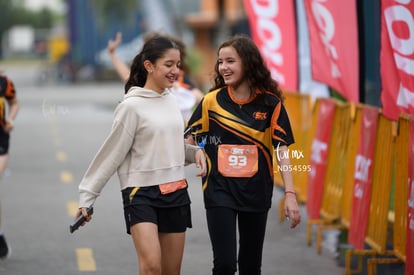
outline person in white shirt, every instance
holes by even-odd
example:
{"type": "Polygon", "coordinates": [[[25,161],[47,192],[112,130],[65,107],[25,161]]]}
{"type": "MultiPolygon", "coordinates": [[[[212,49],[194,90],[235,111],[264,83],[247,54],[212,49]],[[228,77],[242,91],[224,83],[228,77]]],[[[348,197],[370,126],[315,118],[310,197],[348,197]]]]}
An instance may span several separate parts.
{"type": "MultiPolygon", "coordinates": [[[[178,102],[184,121],[187,121],[191,115],[194,107],[200,102],[204,95],[202,91],[193,84],[189,77],[189,67],[186,62],[186,47],[184,43],[174,36],[168,36],[172,41],[176,43],[180,50],[181,58],[180,70],[176,81],[171,89],[172,92],[175,96],[178,102]]],[[[116,54],[116,48],[122,43],[122,32],[117,32],[115,39],[109,39],[107,49],[115,69],[121,79],[126,82],[128,80],[130,72],[129,68],[116,54]]],[[[159,35],[156,33],[147,33],[143,39],[146,40],[155,35],[159,35]]]]}
{"type": "Polygon", "coordinates": [[[86,210],[92,206],[111,176],[117,171],[122,193],[127,234],[131,234],[135,246],[139,264],[139,274],[166,274],[180,274],[181,264],[183,255],[186,229],[191,227],[190,199],[188,193],[184,170],[185,163],[194,163],[201,169],[197,176],[204,176],[206,172],[206,162],[202,148],[184,143],[184,125],[177,102],[170,91],[177,77],[181,60],[178,46],[169,38],[162,36],[154,36],[145,43],[141,51],[133,60],[128,80],[125,85],[125,98],[116,108],[112,130],[91,163],[79,185],[79,210],[76,216],[83,215],[88,223],[91,219],[86,210]]]}

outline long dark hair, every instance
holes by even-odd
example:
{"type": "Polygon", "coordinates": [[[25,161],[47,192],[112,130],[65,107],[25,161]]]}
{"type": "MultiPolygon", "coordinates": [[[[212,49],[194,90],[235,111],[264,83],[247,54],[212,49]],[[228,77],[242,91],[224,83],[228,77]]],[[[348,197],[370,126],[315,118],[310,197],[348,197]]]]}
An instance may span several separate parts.
{"type": "MultiPolygon", "coordinates": [[[[259,50],[251,38],[245,35],[236,35],[231,38],[220,45],[217,51],[217,55],[222,48],[231,46],[236,50],[242,61],[244,76],[249,84],[250,90],[254,92],[257,89],[264,92],[269,92],[275,94],[283,102],[283,95],[276,81],[272,79],[270,71],[266,66],[259,50]]],[[[214,80],[214,84],[210,91],[212,91],[225,86],[224,78],[220,75],[218,68],[220,64],[216,60],[213,79],[214,80]]]]}
{"type": "Polygon", "coordinates": [[[150,39],[154,37],[161,36],[165,37],[169,39],[177,45],[180,51],[180,70],[184,71],[186,74],[190,74],[190,70],[189,66],[187,62],[187,52],[185,43],[179,38],[177,36],[161,33],[163,32],[148,32],[143,36],[144,43],[150,39]]]}
{"type": "Polygon", "coordinates": [[[164,36],[159,35],[155,35],[147,40],[144,44],[141,52],[136,55],[131,65],[130,70],[130,75],[125,85],[125,94],[133,86],[143,87],[146,82],[148,73],[144,66],[144,61],[147,60],[151,62],[151,63],[155,63],[157,59],[161,58],[167,50],[171,49],[175,49],[179,50],[178,45],[170,39],[164,36]]]}

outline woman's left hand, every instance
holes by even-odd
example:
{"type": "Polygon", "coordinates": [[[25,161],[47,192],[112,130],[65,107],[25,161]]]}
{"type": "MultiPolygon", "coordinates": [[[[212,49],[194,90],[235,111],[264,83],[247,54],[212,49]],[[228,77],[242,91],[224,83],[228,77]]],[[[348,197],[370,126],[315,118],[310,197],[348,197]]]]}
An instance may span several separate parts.
{"type": "Polygon", "coordinates": [[[285,206],[284,204],[285,215],[290,221],[290,228],[294,228],[299,224],[301,220],[301,216],[297,202],[296,197],[296,195],[290,194],[286,194],[285,197],[285,206]]]}

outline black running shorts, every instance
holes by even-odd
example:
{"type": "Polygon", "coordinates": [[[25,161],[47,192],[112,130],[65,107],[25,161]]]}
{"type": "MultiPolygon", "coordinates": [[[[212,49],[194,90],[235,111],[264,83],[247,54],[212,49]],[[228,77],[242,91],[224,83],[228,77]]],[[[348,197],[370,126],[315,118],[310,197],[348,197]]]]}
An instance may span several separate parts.
{"type": "Polygon", "coordinates": [[[1,126],[0,129],[0,155],[4,155],[8,154],[9,146],[9,139],[10,137],[8,132],[4,131],[4,130],[1,126]]]}
{"type": "Polygon", "coordinates": [[[130,234],[130,227],[135,224],[142,222],[150,222],[158,225],[158,232],[163,233],[176,233],[185,232],[187,228],[191,228],[192,226],[190,205],[188,204],[183,206],[173,207],[157,207],[146,205],[133,204],[128,206],[124,207],[124,213],[126,224],[127,233],[130,234]]]}

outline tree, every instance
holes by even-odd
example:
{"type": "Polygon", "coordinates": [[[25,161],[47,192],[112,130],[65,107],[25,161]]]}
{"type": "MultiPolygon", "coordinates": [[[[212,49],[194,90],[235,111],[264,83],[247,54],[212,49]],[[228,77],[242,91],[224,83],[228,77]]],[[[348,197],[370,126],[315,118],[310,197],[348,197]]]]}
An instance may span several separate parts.
{"type": "MultiPolygon", "coordinates": [[[[8,0],[0,0],[0,42],[4,34],[8,29],[15,25],[27,25],[31,26],[35,28],[46,29],[50,29],[53,25],[57,17],[53,11],[48,8],[44,8],[39,11],[35,11],[27,9],[23,4],[23,0],[16,0],[12,1],[8,0]]],[[[0,57],[2,56],[2,52],[1,43],[0,44],[0,57]]]]}
{"type": "Polygon", "coordinates": [[[116,20],[114,21],[132,22],[133,17],[135,16],[138,5],[139,0],[123,0],[122,2],[118,0],[92,0],[92,4],[96,13],[97,17],[98,23],[100,27],[105,28],[107,22],[111,22],[114,18],[116,20]]]}

